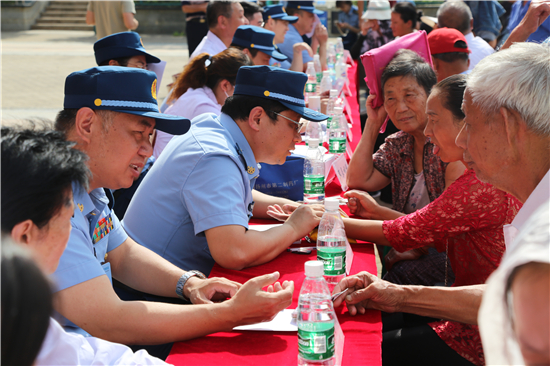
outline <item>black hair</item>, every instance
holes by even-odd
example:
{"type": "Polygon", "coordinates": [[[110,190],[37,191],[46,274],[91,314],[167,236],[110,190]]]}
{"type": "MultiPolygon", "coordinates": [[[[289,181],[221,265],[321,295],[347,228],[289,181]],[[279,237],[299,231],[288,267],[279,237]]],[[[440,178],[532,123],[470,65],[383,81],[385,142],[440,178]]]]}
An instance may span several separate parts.
{"type": "Polygon", "coordinates": [[[109,59],[105,60],[98,65],[99,66],[109,66],[110,59],[111,60],[116,60],[119,65],[120,66],[127,67],[129,60],[133,57],[139,55],[139,53],[135,53],[137,54],[133,56],[124,57],[109,59]]]}
{"type": "Polygon", "coordinates": [[[296,8],[288,7],[286,7],[285,10],[286,14],[290,16],[294,16],[300,12],[301,10],[296,8]]]}
{"type": "Polygon", "coordinates": [[[471,11],[468,5],[462,1],[445,1],[440,7],[437,12],[438,26],[440,28],[446,27],[456,29],[465,35],[470,29],[470,24],[472,17],[471,11]]]}
{"type": "Polygon", "coordinates": [[[463,74],[457,74],[448,77],[438,83],[434,86],[433,91],[439,92],[439,97],[444,108],[452,112],[454,119],[462,121],[465,117],[461,107],[462,107],[463,96],[466,86],[467,76],[463,74]]]}
{"type": "Polygon", "coordinates": [[[227,18],[231,18],[233,10],[232,5],[235,2],[231,1],[219,1],[209,1],[207,6],[206,15],[207,22],[210,29],[215,28],[218,23],[218,19],[220,15],[227,18]]]}
{"type": "Polygon", "coordinates": [[[406,1],[398,3],[392,8],[392,12],[399,14],[401,19],[405,22],[412,21],[412,28],[414,29],[416,26],[416,24],[420,17],[417,12],[416,8],[411,2],[406,1]]]}
{"type": "MultiPolygon", "coordinates": [[[[450,63],[460,60],[466,62],[469,58],[469,54],[465,52],[449,52],[447,53],[433,54],[432,56],[437,59],[445,62],[450,63]]],[[[456,41],[459,42],[464,42],[462,41],[456,41]]]]}
{"type": "Polygon", "coordinates": [[[394,56],[390,62],[385,68],[382,74],[381,81],[383,91],[385,84],[390,78],[397,77],[403,77],[410,76],[414,78],[418,84],[424,88],[427,96],[430,94],[432,87],[436,84],[437,80],[435,73],[429,64],[420,56],[414,51],[406,49],[400,49],[394,56]]]}
{"type": "Polygon", "coordinates": [[[86,165],[87,157],[85,153],[73,148],[74,143],[66,141],[63,133],[49,130],[16,129],[2,126],[1,131],[1,228],[3,232],[10,233],[15,225],[29,219],[40,228],[44,227],[59,211],[62,207],[70,205],[69,193],[73,182],[79,183],[86,189],[88,185],[89,171],[86,165]]]}
{"type": "Polygon", "coordinates": [[[276,121],[277,116],[274,112],[279,113],[289,109],[279,102],[275,100],[245,95],[234,95],[226,99],[225,103],[222,107],[221,112],[230,116],[234,121],[247,120],[252,109],[259,106],[263,108],[267,115],[272,121],[276,121]]]}
{"type": "Polygon", "coordinates": [[[342,5],[347,4],[347,5],[352,6],[352,1],[336,1],[335,7],[340,8],[342,5]]]}
{"type": "Polygon", "coordinates": [[[29,366],[33,365],[45,338],[53,309],[51,287],[49,282],[24,249],[10,242],[9,237],[2,235],[1,277],[1,365],[20,365],[29,366]]]}
{"type": "Polygon", "coordinates": [[[234,44],[233,42],[230,46],[231,48],[235,48],[241,51],[242,51],[246,48],[250,53],[252,58],[253,57],[256,57],[257,53],[261,50],[254,48],[249,48],[234,44]]]}
{"type": "Polygon", "coordinates": [[[247,1],[246,1],[239,2],[243,8],[244,12],[244,16],[249,20],[251,20],[254,15],[255,14],[259,12],[262,13],[264,12],[263,8],[258,5],[255,3],[247,1]]]}

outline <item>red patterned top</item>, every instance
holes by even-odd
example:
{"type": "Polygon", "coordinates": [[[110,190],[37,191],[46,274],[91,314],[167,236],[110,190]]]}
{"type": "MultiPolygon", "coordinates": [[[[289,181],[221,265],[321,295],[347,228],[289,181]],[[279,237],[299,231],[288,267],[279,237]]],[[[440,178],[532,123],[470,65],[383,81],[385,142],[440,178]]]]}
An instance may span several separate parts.
{"type": "MultiPolygon", "coordinates": [[[[434,245],[438,251],[445,252],[448,241],[448,255],[456,278],[453,286],[464,286],[484,283],[492,272],[498,267],[505,250],[503,225],[510,224],[522,205],[517,199],[506,193],[478,180],[472,170],[468,170],[445,190],[441,196],[427,206],[413,213],[391,221],[384,221],[383,226],[384,234],[394,248],[400,252],[427,245],[434,245]]],[[[478,326],[451,321],[441,321],[430,324],[439,337],[464,358],[475,364],[480,365],[485,364],[478,326]]]]}

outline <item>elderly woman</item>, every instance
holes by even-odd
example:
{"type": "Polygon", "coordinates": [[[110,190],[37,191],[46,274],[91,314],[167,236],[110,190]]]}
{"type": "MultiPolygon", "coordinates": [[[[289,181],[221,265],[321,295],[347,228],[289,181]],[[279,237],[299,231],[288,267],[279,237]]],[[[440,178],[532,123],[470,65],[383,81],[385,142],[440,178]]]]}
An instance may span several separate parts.
{"type": "MultiPolygon", "coordinates": [[[[169,97],[170,106],[166,109],[165,113],[181,116],[190,119],[204,113],[212,113],[219,115],[226,99],[233,94],[236,75],[241,66],[253,66],[251,59],[240,50],[231,47],[213,56],[203,53],[194,58],[183,70],[173,87],[169,97]]],[[[174,135],[157,130],[153,155],[157,158],[174,135]]]]}
{"type": "MultiPolygon", "coordinates": [[[[421,208],[437,198],[463,171],[464,167],[460,162],[452,163],[447,166],[433,151],[434,146],[426,137],[423,132],[427,122],[426,107],[427,98],[436,80],[435,72],[423,59],[411,50],[401,50],[394,57],[382,73],[382,88],[384,95],[384,106],[377,108],[371,107],[375,96],[371,95],[367,100],[367,109],[368,117],[363,134],[349,165],[348,174],[348,184],[350,188],[373,192],[392,184],[393,210],[387,208],[379,209],[363,216],[372,219],[393,219],[421,208]],[[378,151],[372,154],[380,128],[388,115],[400,131],[388,137],[378,151]]],[[[401,262],[387,274],[391,282],[406,284],[433,285],[444,281],[445,256],[433,251],[418,261],[401,262]]],[[[409,253],[413,258],[417,258],[419,253],[409,253]]],[[[392,253],[395,262],[400,256],[392,253]]],[[[452,270],[449,274],[450,283],[452,278],[452,270]]],[[[390,260],[388,267],[392,265],[390,260]]]]}
{"type": "MultiPolygon", "coordinates": [[[[503,226],[510,223],[521,206],[516,198],[478,180],[472,170],[466,170],[440,197],[425,207],[413,213],[394,220],[385,221],[345,219],[347,236],[393,247],[403,251],[428,245],[447,255],[456,276],[454,286],[465,286],[483,284],[499,264],[505,250],[503,226]]],[[[408,314],[397,320],[394,315],[384,319],[382,353],[384,365],[413,363],[426,365],[433,364],[484,364],[483,350],[477,326],[453,321],[423,318],[414,319],[408,314]]],[[[428,122],[424,131],[434,144],[434,151],[444,162],[463,161],[463,150],[454,143],[463,123],[464,115],[461,109],[462,97],[466,85],[464,75],[454,75],[436,85],[427,102],[428,122]]],[[[364,209],[368,205],[372,206],[364,192],[351,191],[346,193],[350,200],[350,211],[360,216],[365,213],[370,216],[374,208],[364,209]]],[[[362,287],[358,282],[366,282],[361,278],[369,275],[363,273],[341,281],[336,290],[347,288],[360,294],[362,287]]],[[[365,304],[348,305],[350,313],[364,312],[365,304]]],[[[404,286],[402,291],[415,291],[415,288],[404,286]]],[[[393,308],[386,308],[382,310],[393,312],[393,308]]]]}

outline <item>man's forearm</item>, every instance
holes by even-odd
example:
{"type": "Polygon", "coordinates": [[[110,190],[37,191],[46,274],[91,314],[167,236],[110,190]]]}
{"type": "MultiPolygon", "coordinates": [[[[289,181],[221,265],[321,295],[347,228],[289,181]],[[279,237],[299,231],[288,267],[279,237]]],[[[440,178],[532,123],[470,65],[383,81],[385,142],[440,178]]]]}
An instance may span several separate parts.
{"type": "Polygon", "coordinates": [[[352,189],[368,190],[367,182],[373,173],[374,169],[373,160],[372,156],[374,151],[374,147],[379,131],[371,127],[367,124],[364,129],[363,134],[351,159],[349,165],[347,172],[347,184],[352,189]]]}
{"type": "Polygon", "coordinates": [[[397,311],[437,318],[456,321],[469,324],[477,324],[477,317],[483,294],[486,284],[456,287],[400,286],[396,285],[395,291],[400,291],[403,299],[402,303],[399,307],[397,311]]]}

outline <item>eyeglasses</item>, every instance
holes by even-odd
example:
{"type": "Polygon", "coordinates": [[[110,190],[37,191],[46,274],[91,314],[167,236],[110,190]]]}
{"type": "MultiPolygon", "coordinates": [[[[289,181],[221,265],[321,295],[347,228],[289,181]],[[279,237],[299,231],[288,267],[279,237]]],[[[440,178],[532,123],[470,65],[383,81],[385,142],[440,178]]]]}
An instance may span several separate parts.
{"type": "Polygon", "coordinates": [[[296,121],[285,116],[280,114],[273,111],[269,111],[271,112],[278,116],[282,117],[292,122],[296,125],[295,131],[298,133],[300,132],[304,124],[303,122],[296,122],[296,121]]]}

